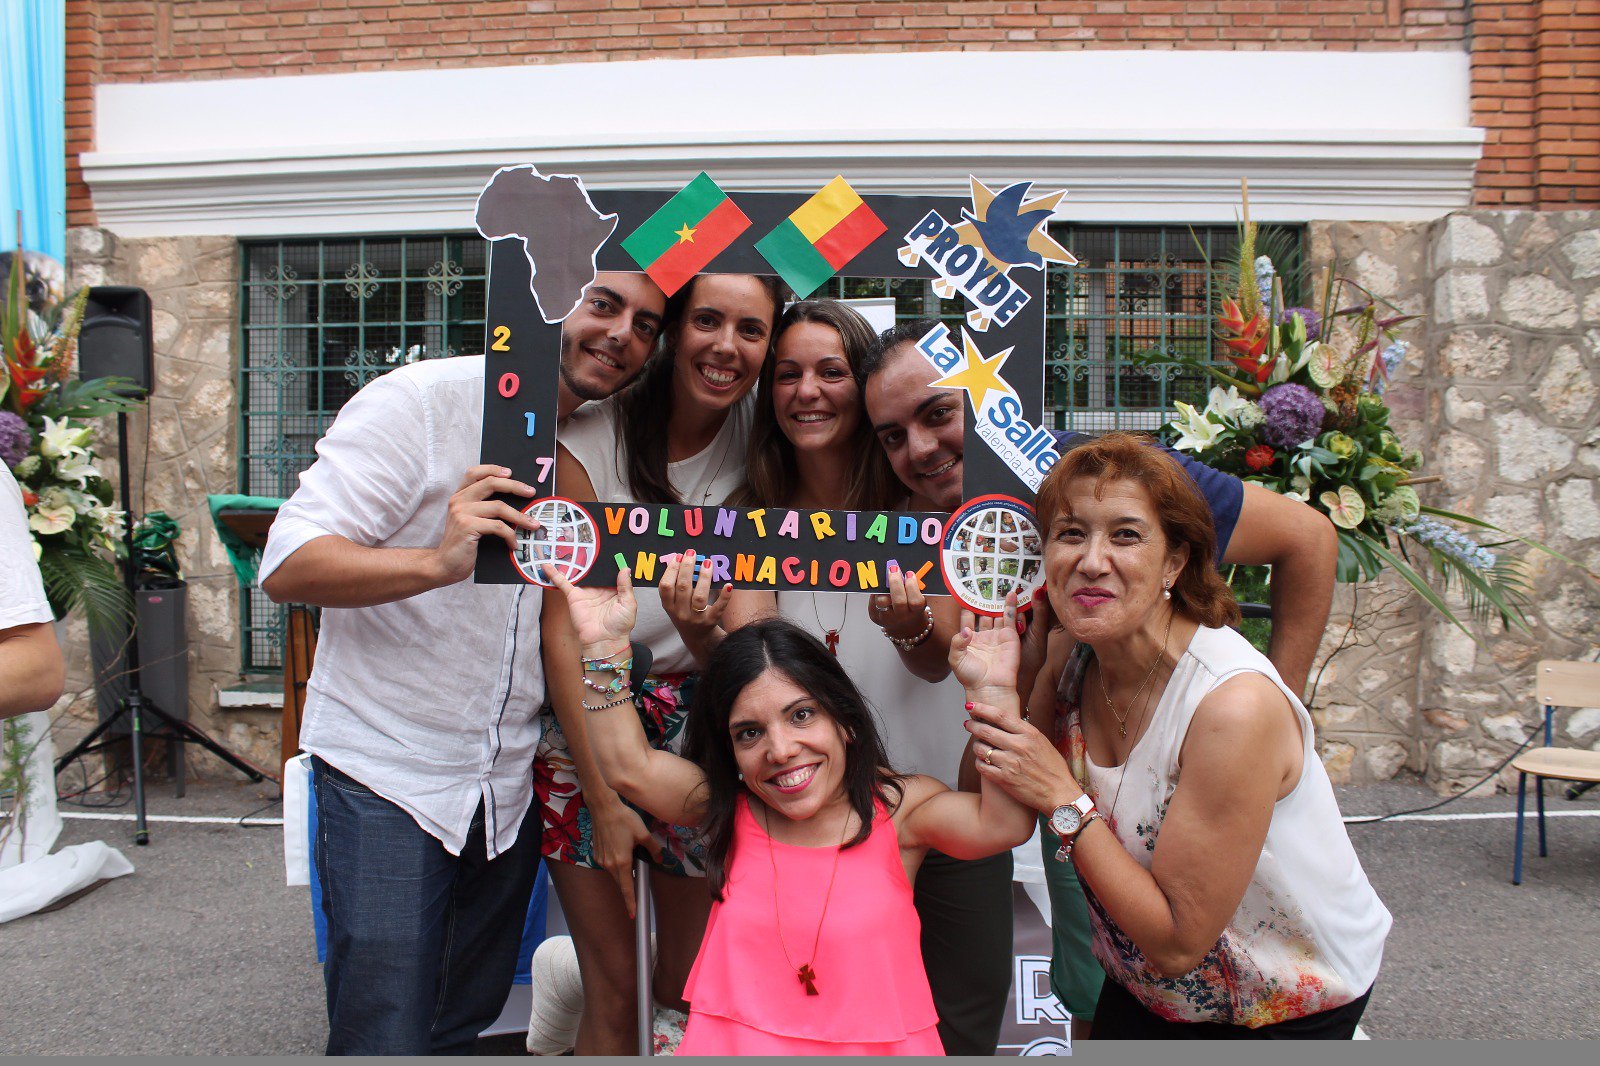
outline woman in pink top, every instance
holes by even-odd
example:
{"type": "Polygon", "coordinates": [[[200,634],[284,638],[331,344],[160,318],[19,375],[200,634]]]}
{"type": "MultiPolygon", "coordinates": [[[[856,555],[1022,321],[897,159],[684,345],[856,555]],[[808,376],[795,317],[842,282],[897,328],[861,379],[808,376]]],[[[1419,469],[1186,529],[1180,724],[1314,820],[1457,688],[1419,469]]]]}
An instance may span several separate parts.
{"type": "MultiPolygon", "coordinates": [[[[582,650],[589,740],[606,782],[627,799],[669,824],[699,827],[706,836],[708,885],[716,902],[685,993],[692,1010],[680,1054],[942,1054],[920,949],[911,885],[928,848],[974,860],[1010,849],[1031,836],[1031,813],[987,781],[981,794],[955,792],[929,776],[896,774],[889,768],[872,714],[835,658],[813,636],[778,618],[747,625],[725,638],[709,659],[694,694],[683,758],[648,746],[628,689],[629,637],[636,617],[630,574],[622,570],[616,589],[577,589],[559,575],[549,575],[565,596],[582,650]]],[[[1021,713],[1014,686],[1020,652],[1014,609],[975,632],[970,614],[951,646],[951,665],[975,710],[987,720],[1015,721],[1021,713]]]]}

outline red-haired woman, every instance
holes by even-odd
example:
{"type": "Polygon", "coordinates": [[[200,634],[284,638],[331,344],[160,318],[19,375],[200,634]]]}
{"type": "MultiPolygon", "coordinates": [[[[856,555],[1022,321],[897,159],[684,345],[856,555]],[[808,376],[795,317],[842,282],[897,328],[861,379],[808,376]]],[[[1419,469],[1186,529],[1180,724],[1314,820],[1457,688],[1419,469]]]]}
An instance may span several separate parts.
{"type": "Polygon", "coordinates": [[[1062,842],[1056,858],[1070,858],[1091,904],[1094,953],[1108,974],[1095,1014],[1096,1038],[1350,1038],[1377,975],[1391,918],[1366,878],[1342,824],[1329,779],[1315,751],[1310,716],[1265,657],[1229,627],[1239,616],[1230,592],[1211,565],[1215,536],[1207,507],[1177,463],[1133,434],[1112,434],[1070,451],[1048,475],[1036,502],[1046,536],[1045,568],[1050,605],[1072,639],[1041,675],[1030,700],[1031,719],[1058,739],[1054,746],[1030,725],[973,723],[980,773],[1045,815],[1062,842]]]}

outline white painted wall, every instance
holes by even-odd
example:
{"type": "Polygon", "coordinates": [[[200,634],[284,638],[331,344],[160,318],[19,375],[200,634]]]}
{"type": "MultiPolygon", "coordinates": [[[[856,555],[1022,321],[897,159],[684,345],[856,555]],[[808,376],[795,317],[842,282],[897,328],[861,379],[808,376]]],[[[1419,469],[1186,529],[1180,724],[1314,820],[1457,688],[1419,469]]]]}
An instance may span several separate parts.
{"type": "Polygon", "coordinates": [[[580,174],[597,187],[676,187],[706,168],[728,189],[811,190],[839,171],[864,191],[964,192],[966,174],[1069,188],[1062,218],[1116,221],[1232,219],[1239,176],[1250,176],[1253,209],[1262,220],[1432,218],[1468,204],[1483,133],[1470,126],[1469,61],[1463,52],[1217,52],[1123,51],[899,53],[493,67],[97,86],[95,150],[82,159],[101,223],[127,236],[197,233],[275,235],[468,228],[474,195],[498,166],[525,161],[580,174]]]}

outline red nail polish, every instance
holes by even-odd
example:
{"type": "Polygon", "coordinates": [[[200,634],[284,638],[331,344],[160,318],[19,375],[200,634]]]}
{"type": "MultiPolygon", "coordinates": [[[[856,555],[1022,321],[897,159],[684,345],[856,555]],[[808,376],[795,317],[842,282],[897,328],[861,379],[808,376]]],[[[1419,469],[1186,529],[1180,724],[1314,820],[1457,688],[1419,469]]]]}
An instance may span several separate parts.
{"type": "Polygon", "coordinates": [[[967,702],[964,709],[970,712],[974,709],[974,704],[971,702],[967,702]]]}

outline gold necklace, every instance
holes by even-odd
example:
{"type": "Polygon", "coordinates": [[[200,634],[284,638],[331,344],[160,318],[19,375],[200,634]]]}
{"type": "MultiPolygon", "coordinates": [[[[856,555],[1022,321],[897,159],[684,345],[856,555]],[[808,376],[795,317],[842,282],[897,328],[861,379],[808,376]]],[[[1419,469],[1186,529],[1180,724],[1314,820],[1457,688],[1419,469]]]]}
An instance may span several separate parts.
{"type": "MultiPolygon", "coordinates": [[[[1117,786],[1111,805],[1107,813],[1108,824],[1114,825],[1114,815],[1117,808],[1132,752],[1130,750],[1123,758],[1117,786]]],[[[1148,707],[1148,699],[1144,708],[1140,713],[1139,719],[1135,721],[1135,732],[1141,727],[1148,707]]],[[[1165,653],[1167,640],[1170,636],[1172,620],[1170,615],[1161,651],[1165,653]]],[[[1134,706],[1130,705],[1130,714],[1134,706]]]]}
{"type": "Polygon", "coordinates": [[[1096,661],[1096,676],[1106,704],[1117,722],[1120,736],[1125,739],[1127,735],[1126,723],[1128,717],[1138,705],[1140,699],[1164,656],[1172,625],[1175,611],[1170,613],[1162,644],[1149,670],[1129,703],[1127,712],[1119,714],[1109,695],[1104,679],[1104,665],[1096,661]]]}
{"type": "Polygon", "coordinates": [[[773,892],[775,925],[786,961],[804,987],[807,996],[820,995],[815,985],[816,975],[812,964],[815,960],[820,937],[838,868],[839,859],[849,825],[849,810],[845,815],[839,846],[835,851],[833,866],[823,904],[810,957],[805,963],[796,966],[788,953],[781,926],[781,912],[778,899],[778,878],[772,836],[770,830],[770,810],[764,806],[763,811],[764,830],[767,837],[773,877],[773,892]]]}

